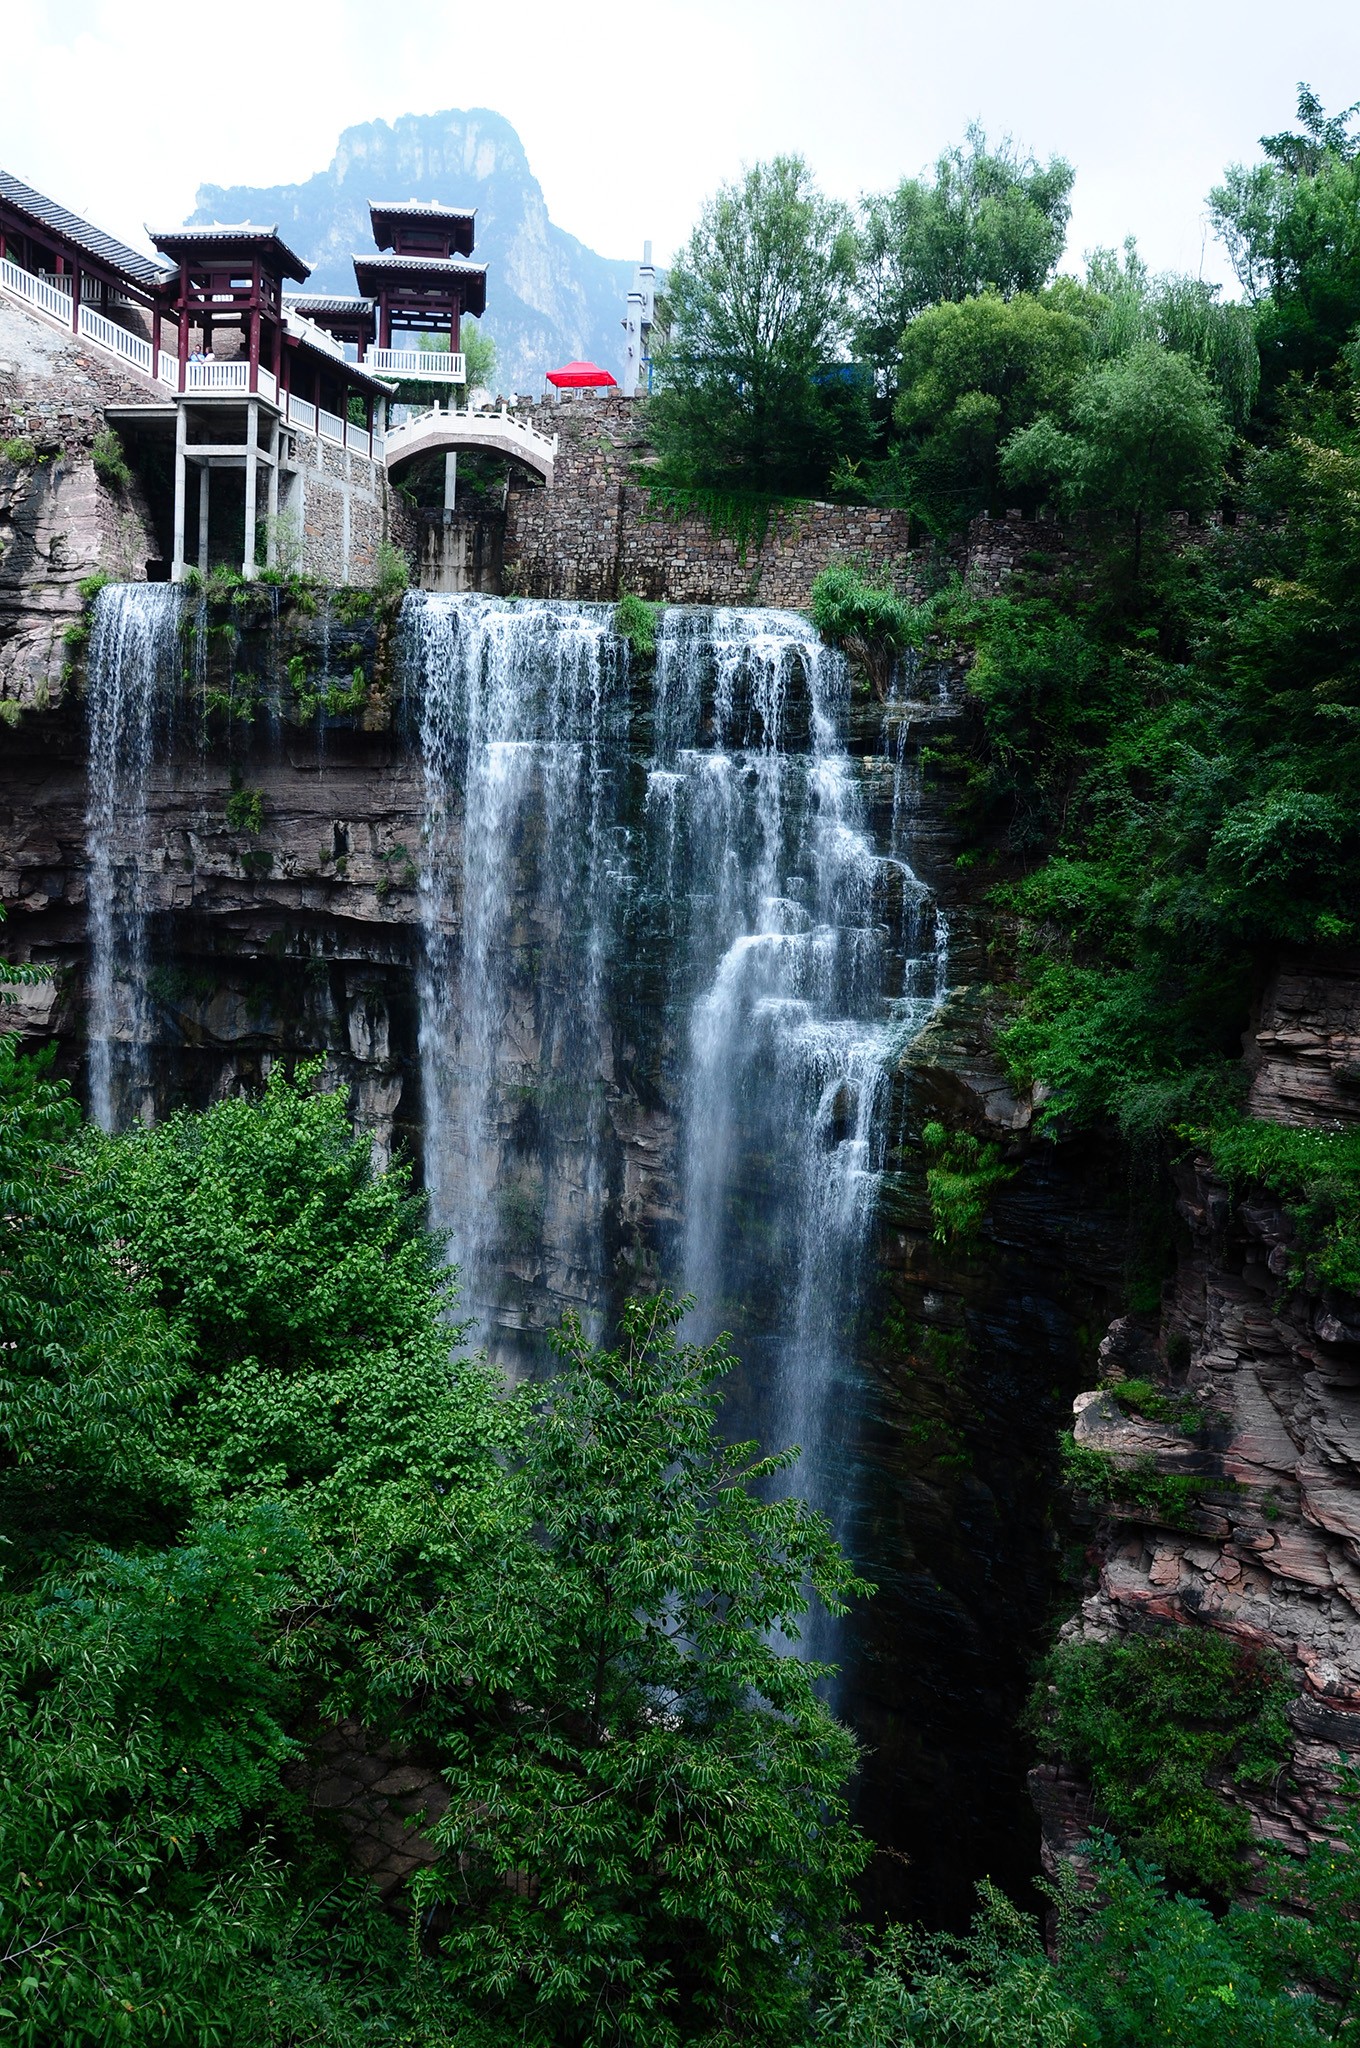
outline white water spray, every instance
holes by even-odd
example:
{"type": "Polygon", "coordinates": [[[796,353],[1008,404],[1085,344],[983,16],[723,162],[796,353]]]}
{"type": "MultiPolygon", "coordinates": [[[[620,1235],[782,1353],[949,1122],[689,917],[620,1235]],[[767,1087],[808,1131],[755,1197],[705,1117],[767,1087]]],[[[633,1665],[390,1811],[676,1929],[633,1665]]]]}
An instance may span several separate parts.
{"type": "Polygon", "coordinates": [[[88,659],[89,785],[87,828],[89,941],[88,1071],[91,1115],[107,1131],[151,1114],[149,1083],[150,1007],[147,992],[147,930],[153,857],[148,842],[148,785],[158,732],[171,712],[179,666],[180,590],[164,583],[107,585],[97,596],[88,659]]]}

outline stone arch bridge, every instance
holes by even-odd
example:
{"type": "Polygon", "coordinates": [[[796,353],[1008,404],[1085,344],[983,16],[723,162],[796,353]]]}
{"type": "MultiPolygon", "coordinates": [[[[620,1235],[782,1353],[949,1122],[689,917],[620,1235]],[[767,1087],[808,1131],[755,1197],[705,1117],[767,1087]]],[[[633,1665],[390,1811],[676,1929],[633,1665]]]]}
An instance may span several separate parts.
{"type": "Polygon", "coordinates": [[[420,456],[485,450],[516,459],[541,476],[547,485],[551,485],[559,437],[545,435],[501,406],[498,410],[466,411],[445,410],[437,406],[388,430],[384,446],[384,461],[389,472],[420,456]]]}

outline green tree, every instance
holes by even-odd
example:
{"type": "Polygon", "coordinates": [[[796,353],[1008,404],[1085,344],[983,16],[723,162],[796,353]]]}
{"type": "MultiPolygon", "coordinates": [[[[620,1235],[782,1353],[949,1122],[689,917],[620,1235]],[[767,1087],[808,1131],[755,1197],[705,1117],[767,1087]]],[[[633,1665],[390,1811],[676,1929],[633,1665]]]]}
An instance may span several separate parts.
{"type": "Polygon", "coordinates": [[[468,394],[481,388],[494,393],[498,366],[496,345],[492,336],[484,332],[479,323],[471,316],[466,316],[461,323],[460,346],[466,360],[466,389],[468,394]]]}
{"type": "Polygon", "coordinates": [[[111,1140],[82,1129],[68,1091],[0,1036],[0,1356],[0,2020],[20,2048],[124,2042],[318,2044],[494,2042],[649,2039],[793,2038],[837,1949],[837,1923],[864,1847],[844,1817],[852,1743],[815,1701],[813,1669],[774,1654],[767,1632],[795,1626],[808,1582],[835,1604],[856,1588],[823,1523],[794,1502],[762,1503],[748,1489],[777,1468],[718,1445],[712,1426],[723,1356],[677,1348],[670,1304],[629,1311],[624,1352],[599,1356],[569,1331],[566,1371],[535,1410],[461,1349],[450,1276],[402,1169],[375,1172],[369,1142],[350,1133],[344,1098],[276,1069],[264,1094],[111,1140]],[[314,1740],[342,1716],[442,1771],[454,1798],[422,1943],[412,1946],[309,1805],[314,1740]],[[497,1873],[527,1869],[523,1891],[497,1873]]]}
{"type": "Polygon", "coordinates": [[[1258,333],[1266,379],[1277,389],[1292,372],[1307,376],[1330,371],[1360,319],[1360,136],[1353,123],[1360,104],[1329,118],[1311,87],[1300,85],[1298,103],[1299,129],[1261,139],[1266,161],[1250,167],[1232,165],[1210,196],[1212,215],[1243,288],[1258,311],[1258,333]]]}
{"type": "Polygon", "coordinates": [[[981,128],[972,126],[966,143],[941,154],[932,178],[906,179],[890,194],[870,198],[864,204],[858,233],[860,286],[856,333],[856,350],[890,389],[896,383],[903,331],[927,307],[993,292],[1004,299],[1038,292],[1053,273],[1065,245],[1074,172],[1062,158],[1052,158],[1046,166],[1018,151],[1008,139],[990,151],[981,128]]]}
{"type": "Polygon", "coordinates": [[[715,1429],[720,1381],[732,1362],[719,1345],[698,1351],[675,1337],[682,1305],[663,1295],[626,1309],[617,1350],[594,1349],[569,1317],[556,1344],[565,1369],[545,1390],[527,1433],[518,1478],[532,1535],[508,1572],[495,1568],[477,1589],[477,1726],[448,1758],[452,1803],[438,1830],[449,1855],[419,1883],[422,1910],[442,1901],[449,1911],[441,1965],[467,2004],[464,2040],[551,2048],[802,2041],[809,2005],[838,1962],[840,1922],[868,1847],[847,1820],[844,1788],[855,1746],[815,1697],[817,1669],[775,1648],[779,1635],[794,1636],[812,1591],[835,1612],[860,1591],[823,1520],[794,1499],[761,1497],[796,1454],[760,1459],[751,1444],[726,1445],[715,1429]]]}
{"type": "Polygon", "coordinates": [[[1096,361],[1115,360],[1140,343],[1153,342],[1191,359],[1203,370],[1232,425],[1241,428],[1250,416],[1261,380],[1254,307],[1244,303],[1219,301],[1219,287],[1188,276],[1172,274],[1152,277],[1130,237],[1120,252],[1099,248],[1088,257],[1086,282],[1060,277],[1049,291],[1048,302],[1087,322],[1091,332],[1091,354],[1096,361]]]}
{"type": "Polygon", "coordinates": [[[750,169],[739,184],[723,186],[709,204],[669,275],[665,298],[666,339],[654,355],[655,393],[650,410],[652,431],[669,480],[687,486],[779,493],[820,488],[836,455],[857,452],[869,430],[863,389],[844,357],[855,268],[855,241],[846,209],[819,194],[801,157],[780,157],[750,169]]]}
{"type": "Polygon", "coordinates": [[[1171,510],[1202,511],[1217,501],[1223,489],[1223,464],[1232,437],[1203,372],[1187,358],[1144,341],[1113,362],[1088,371],[1072,389],[1067,427],[1046,413],[1013,436],[1002,451],[1001,472],[1015,486],[1048,492],[1064,511],[1084,510],[1132,530],[1134,580],[1140,574],[1144,541],[1149,526],[1171,510]]]}
{"type": "Polygon", "coordinates": [[[934,306],[913,319],[901,340],[900,387],[893,414],[904,439],[900,457],[907,503],[937,534],[956,529],[996,502],[1000,483],[1000,450],[1016,433],[1050,408],[1061,410],[1087,355],[1087,336],[1081,322],[1027,294],[1005,300],[991,291],[981,296],[934,306]]]}

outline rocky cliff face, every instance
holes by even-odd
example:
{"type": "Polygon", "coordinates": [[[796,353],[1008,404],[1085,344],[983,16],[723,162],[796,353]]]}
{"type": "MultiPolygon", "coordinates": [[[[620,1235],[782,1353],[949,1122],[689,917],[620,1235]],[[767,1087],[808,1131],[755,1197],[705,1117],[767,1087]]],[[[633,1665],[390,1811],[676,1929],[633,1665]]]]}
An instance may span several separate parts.
{"type": "MultiPolygon", "coordinates": [[[[1256,1836],[1300,1853],[1323,1835],[1338,1763],[1360,1752],[1360,1301],[1309,1280],[1286,1209],[1265,1199],[1237,1199],[1202,1156],[1177,1173],[1180,1259],[1159,1320],[1116,1319],[1100,1346],[1101,1387],[1081,1393],[1075,1405],[1076,1442],[1122,1466],[1197,1481],[1191,1504],[1162,1509],[1117,1505],[1094,1534],[1098,1582],[1062,1635],[1099,1641],[1157,1622],[1211,1629],[1281,1656],[1294,1683],[1292,1758],[1268,1788],[1223,1787],[1248,1807],[1256,1836]],[[1201,1409],[1205,1425],[1192,1434],[1126,1414],[1108,1390],[1127,1377],[1152,1378],[1201,1409]]],[[[1281,966],[1267,990],[1248,1051],[1251,1113],[1271,1120],[1335,1128],[1360,1121],[1360,962],[1325,967],[1303,960],[1281,966]]],[[[1045,1825],[1046,1862],[1073,1853],[1091,1818],[1090,1798],[1077,1775],[1045,1766],[1033,1780],[1045,1825]]]]}
{"type": "Polygon", "coordinates": [[[164,550],[139,483],[117,491],[99,482],[89,455],[108,403],[147,402],[156,395],[155,386],[102,360],[79,340],[0,299],[0,708],[57,704],[62,696],[69,656],[62,635],[80,617],[80,581],[98,569],[114,578],[141,579],[164,550]]]}

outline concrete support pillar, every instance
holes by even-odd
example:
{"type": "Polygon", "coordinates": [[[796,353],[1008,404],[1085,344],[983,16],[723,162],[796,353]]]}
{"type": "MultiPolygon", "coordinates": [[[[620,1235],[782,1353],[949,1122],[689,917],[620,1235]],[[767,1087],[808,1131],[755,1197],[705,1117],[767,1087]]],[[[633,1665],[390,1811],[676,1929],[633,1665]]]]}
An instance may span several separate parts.
{"type": "Polygon", "coordinates": [[[199,531],[198,564],[201,574],[207,575],[209,567],[209,518],[210,496],[210,464],[205,459],[200,466],[199,485],[199,531]]]}
{"type": "Polygon", "coordinates": [[[182,402],[176,407],[176,440],[175,463],[173,539],[171,579],[177,583],[183,580],[186,506],[186,409],[182,402]]]}
{"type": "Polygon", "coordinates": [[[444,478],[444,510],[449,511],[455,510],[457,469],[457,455],[455,450],[448,450],[445,455],[444,478]]]}
{"type": "Polygon", "coordinates": [[[258,452],[258,400],[252,397],[247,406],[247,434],[245,464],[245,493],[244,544],[242,573],[244,580],[253,580],[256,572],[255,547],[255,528],[257,512],[258,452]]]}
{"type": "Polygon", "coordinates": [[[280,422],[276,417],[271,423],[270,444],[270,468],[268,485],[267,566],[272,569],[277,567],[277,535],[279,507],[280,422]]]}

